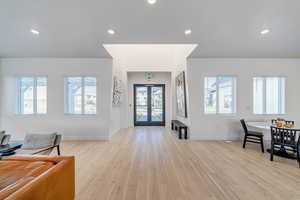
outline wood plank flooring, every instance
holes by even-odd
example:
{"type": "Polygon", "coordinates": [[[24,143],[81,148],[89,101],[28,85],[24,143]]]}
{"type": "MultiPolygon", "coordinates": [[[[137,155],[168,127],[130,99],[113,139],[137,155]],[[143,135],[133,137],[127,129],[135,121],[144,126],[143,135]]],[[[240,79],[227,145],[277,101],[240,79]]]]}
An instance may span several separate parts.
{"type": "Polygon", "coordinates": [[[269,153],[261,154],[260,147],[253,144],[248,145],[246,149],[241,149],[241,142],[226,143],[222,141],[189,141],[179,140],[172,136],[168,129],[157,127],[143,127],[123,130],[109,141],[70,141],[62,143],[62,155],[76,155],[76,199],[85,200],[158,200],[253,200],[280,200],[300,200],[300,170],[296,161],[275,157],[275,162],[269,162],[269,153]]]}

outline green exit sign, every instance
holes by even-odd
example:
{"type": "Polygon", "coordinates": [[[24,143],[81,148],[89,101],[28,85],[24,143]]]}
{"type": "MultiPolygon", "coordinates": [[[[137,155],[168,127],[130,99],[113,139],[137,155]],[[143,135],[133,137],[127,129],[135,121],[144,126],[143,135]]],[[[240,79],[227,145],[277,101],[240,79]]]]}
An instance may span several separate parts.
{"type": "Polygon", "coordinates": [[[146,79],[150,80],[151,79],[153,78],[153,73],[151,72],[146,72],[146,79]]]}

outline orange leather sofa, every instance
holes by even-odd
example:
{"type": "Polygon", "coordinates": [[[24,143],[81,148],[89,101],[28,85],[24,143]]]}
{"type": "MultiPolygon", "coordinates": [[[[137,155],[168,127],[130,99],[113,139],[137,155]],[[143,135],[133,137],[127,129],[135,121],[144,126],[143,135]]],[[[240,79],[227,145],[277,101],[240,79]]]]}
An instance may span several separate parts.
{"type": "Polygon", "coordinates": [[[31,157],[12,157],[0,160],[0,199],[15,200],[70,200],[75,198],[75,170],[74,157],[37,157],[33,156],[31,157]]]}

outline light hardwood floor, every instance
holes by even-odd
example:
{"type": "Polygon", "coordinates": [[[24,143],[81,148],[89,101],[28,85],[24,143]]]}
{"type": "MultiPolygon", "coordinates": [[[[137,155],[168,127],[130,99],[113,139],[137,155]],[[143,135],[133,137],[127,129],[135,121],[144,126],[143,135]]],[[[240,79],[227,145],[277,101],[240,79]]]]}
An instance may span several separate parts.
{"type": "Polygon", "coordinates": [[[96,141],[70,141],[62,143],[62,155],[76,155],[76,199],[88,200],[92,199],[139,200],[201,200],[257,200],[261,199],[266,200],[300,200],[300,170],[296,161],[275,157],[275,162],[269,162],[269,153],[261,154],[259,145],[251,144],[245,149],[241,149],[241,142],[226,143],[221,141],[206,142],[202,141],[189,141],[179,140],[172,136],[168,129],[158,127],[148,128],[142,128],[127,129],[114,136],[111,141],[104,142],[96,141]]]}

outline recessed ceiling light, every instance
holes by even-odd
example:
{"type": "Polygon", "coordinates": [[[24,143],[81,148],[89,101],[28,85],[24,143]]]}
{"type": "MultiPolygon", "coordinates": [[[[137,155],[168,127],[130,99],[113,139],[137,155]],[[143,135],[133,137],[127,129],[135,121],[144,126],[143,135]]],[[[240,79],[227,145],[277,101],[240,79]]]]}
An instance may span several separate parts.
{"type": "Polygon", "coordinates": [[[187,31],[186,29],[184,33],[186,34],[184,35],[189,35],[193,32],[192,31],[191,29],[187,29],[187,31]]]}
{"type": "Polygon", "coordinates": [[[264,35],[269,33],[271,31],[269,29],[265,29],[261,31],[261,34],[264,35]]]}
{"type": "Polygon", "coordinates": [[[115,31],[112,29],[108,29],[107,33],[108,31],[108,34],[113,35],[115,34],[115,31]]]}
{"type": "Polygon", "coordinates": [[[35,35],[39,35],[39,31],[35,30],[36,29],[31,29],[30,32],[35,35]]]}
{"type": "Polygon", "coordinates": [[[147,0],[148,3],[152,5],[156,3],[158,1],[156,0],[147,0]]]}

